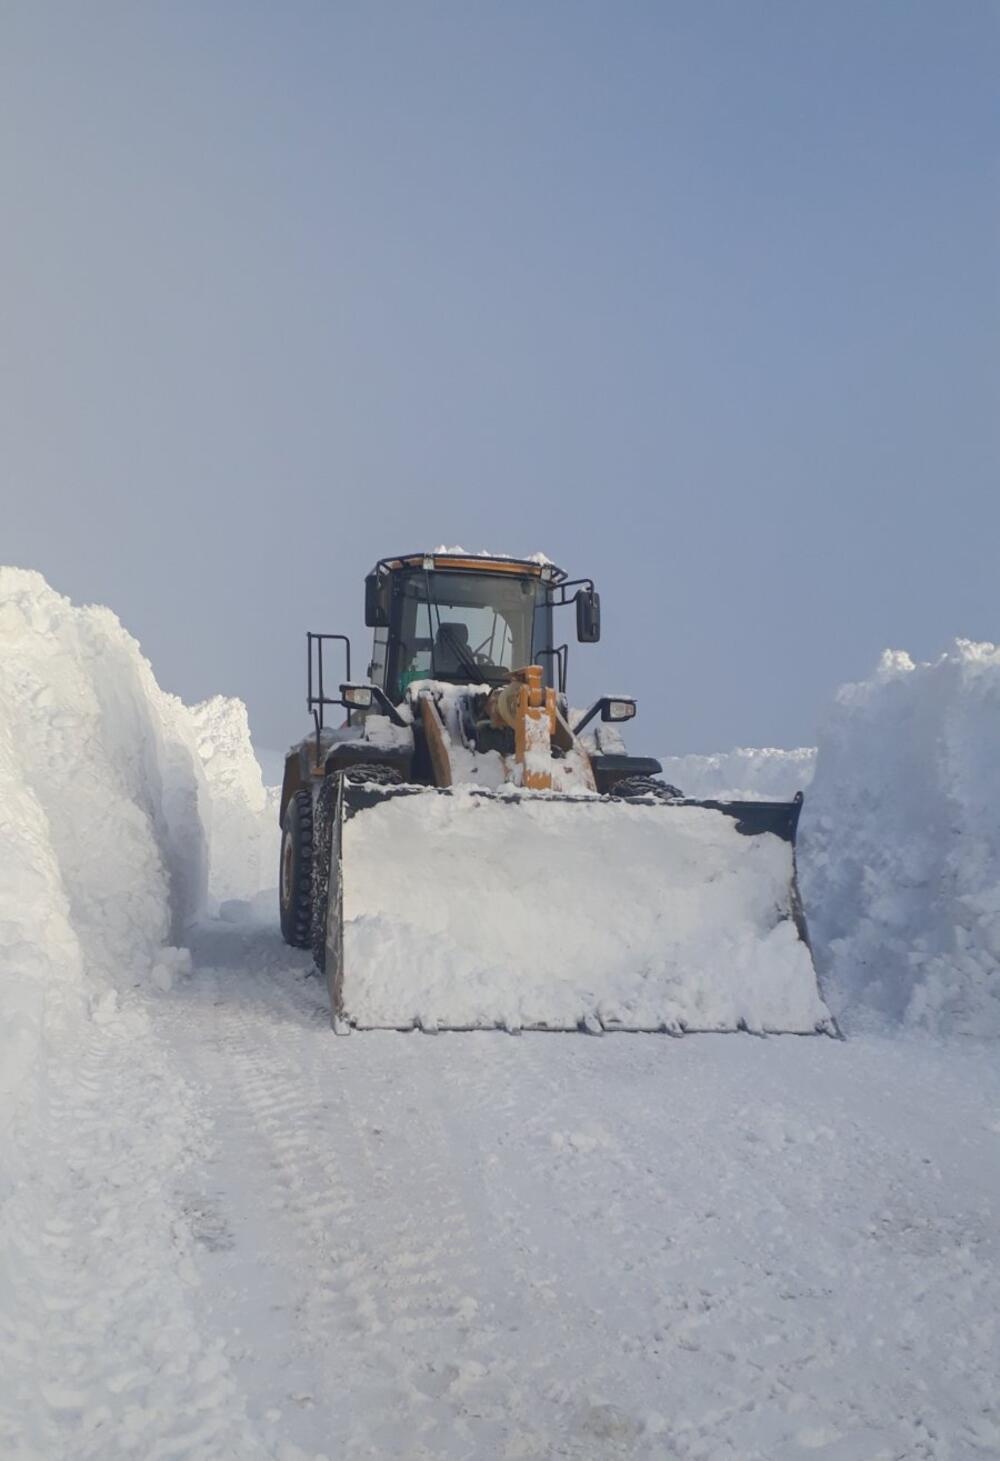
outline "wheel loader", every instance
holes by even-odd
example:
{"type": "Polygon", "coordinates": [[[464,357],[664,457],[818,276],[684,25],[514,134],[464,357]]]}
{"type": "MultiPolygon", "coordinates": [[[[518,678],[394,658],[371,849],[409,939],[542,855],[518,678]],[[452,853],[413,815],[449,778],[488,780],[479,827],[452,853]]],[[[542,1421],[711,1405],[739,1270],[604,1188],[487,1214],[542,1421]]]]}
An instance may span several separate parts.
{"type": "Polygon", "coordinates": [[[381,559],[365,579],[365,623],[374,633],[366,676],[352,679],[350,641],[343,635],[308,633],[307,694],[313,730],[287,753],[281,797],[280,922],[287,943],[309,949],[329,984],[333,1028],[562,1030],[667,1032],[726,1031],[837,1033],[817,986],[795,874],[794,846],[802,796],[788,803],[695,801],[664,781],[658,760],[627,754],[620,729],[637,714],[634,698],[612,694],[576,711],[567,696],[568,647],[556,630],[566,608],[573,608],[577,641],[589,645],[600,639],[600,598],[591,579],[574,579],[546,559],[474,555],[442,549],[381,559]],[[345,678],[332,687],[325,659],[332,645],[344,658],[345,678]],[[326,719],[335,706],[344,714],[336,727],[326,719]]]}

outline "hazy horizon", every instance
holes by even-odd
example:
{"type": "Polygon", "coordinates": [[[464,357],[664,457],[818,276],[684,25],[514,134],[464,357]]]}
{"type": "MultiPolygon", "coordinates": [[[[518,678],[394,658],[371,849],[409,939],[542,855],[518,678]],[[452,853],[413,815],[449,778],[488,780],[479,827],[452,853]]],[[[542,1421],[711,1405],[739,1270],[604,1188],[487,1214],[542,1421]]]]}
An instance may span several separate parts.
{"type": "Polygon", "coordinates": [[[8,225],[2,237],[1,561],[37,569],[74,600],[107,603],[140,640],[162,685],[192,702],[219,691],[246,699],[257,744],[280,749],[304,730],[305,629],[350,632],[363,666],[362,577],[378,557],[448,542],[520,555],[540,550],[602,590],[603,643],[570,648],[571,699],[577,704],[606,689],[638,697],[630,749],[662,754],[810,743],[836,684],[868,675],[884,646],[934,658],[954,636],[1000,640],[995,561],[999,532],[998,7],[933,3],[488,4],[74,5],[15,1],[0,6],[0,173],[8,225]]]}

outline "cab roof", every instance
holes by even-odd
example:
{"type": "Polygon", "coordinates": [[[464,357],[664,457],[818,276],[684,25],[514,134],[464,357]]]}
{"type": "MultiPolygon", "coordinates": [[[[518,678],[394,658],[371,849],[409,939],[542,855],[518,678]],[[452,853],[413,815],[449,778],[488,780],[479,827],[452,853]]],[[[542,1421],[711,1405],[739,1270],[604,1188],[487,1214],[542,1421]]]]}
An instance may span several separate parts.
{"type": "Polygon", "coordinates": [[[436,571],[460,571],[536,577],[550,584],[562,583],[567,577],[567,573],[540,555],[525,559],[501,555],[467,553],[461,550],[435,550],[437,551],[406,554],[380,559],[373,572],[386,571],[392,572],[408,568],[424,568],[436,571]]]}

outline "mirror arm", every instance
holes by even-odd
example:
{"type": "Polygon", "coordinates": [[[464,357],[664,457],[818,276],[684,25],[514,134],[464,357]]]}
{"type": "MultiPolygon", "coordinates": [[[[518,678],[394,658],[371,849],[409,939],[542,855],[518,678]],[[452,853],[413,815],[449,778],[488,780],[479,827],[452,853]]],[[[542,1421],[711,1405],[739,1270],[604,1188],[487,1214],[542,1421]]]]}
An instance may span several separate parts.
{"type": "Polygon", "coordinates": [[[582,717],[572,728],[572,732],[574,736],[578,736],[582,731],[601,710],[605,702],[606,697],[602,697],[592,704],[582,717]]]}
{"type": "Polygon", "coordinates": [[[389,698],[380,687],[373,685],[373,700],[394,725],[405,728],[407,724],[389,698]]]}
{"type": "Polygon", "coordinates": [[[554,608],[566,606],[574,602],[576,598],[576,593],[567,595],[566,589],[586,589],[591,593],[595,592],[594,580],[587,578],[577,580],[569,580],[556,585],[551,585],[548,590],[549,605],[554,608]]]}

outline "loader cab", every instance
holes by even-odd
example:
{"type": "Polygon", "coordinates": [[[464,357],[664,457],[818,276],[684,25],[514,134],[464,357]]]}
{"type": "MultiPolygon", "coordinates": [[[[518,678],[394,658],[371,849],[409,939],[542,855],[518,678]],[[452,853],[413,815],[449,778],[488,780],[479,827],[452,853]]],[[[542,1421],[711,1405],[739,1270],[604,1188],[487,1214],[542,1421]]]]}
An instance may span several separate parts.
{"type": "Polygon", "coordinates": [[[421,680],[494,687],[508,682],[512,670],[531,663],[541,663],[547,682],[555,685],[561,660],[553,647],[553,588],[566,576],[553,566],[510,560],[475,559],[437,554],[382,561],[366,581],[366,622],[375,629],[369,677],[397,705],[410,685],[421,680]]]}

